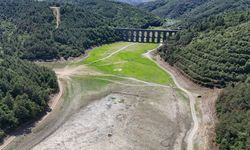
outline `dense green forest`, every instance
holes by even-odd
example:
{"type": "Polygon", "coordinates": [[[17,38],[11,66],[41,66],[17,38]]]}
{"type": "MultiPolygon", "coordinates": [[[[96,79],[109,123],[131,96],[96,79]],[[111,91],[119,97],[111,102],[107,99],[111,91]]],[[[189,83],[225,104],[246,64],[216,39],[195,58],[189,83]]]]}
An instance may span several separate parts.
{"type": "Polygon", "coordinates": [[[182,18],[187,18],[195,20],[198,18],[202,18],[211,16],[212,15],[216,15],[227,12],[236,11],[245,11],[249,10],[250,6],[250,1],[248,0],[206,0],[206,2],[199,6],[187,13],[182,16],[182,18]]]}
{"type": "Polygon", "coordinates": [[[139,5],[140,8],[146,10],[164,18],[178,18],[194,9],[199,6],[205,2],[210,1],[208,0],[188,0],[190,1],[184,0],[157,0],[152,2],[144,3],[139,5]]]}
{"type": "Polygon", "coordinates": [[[160,26],[162,23],[160,18],[146,11],[143,11],[131,5],[118,2],[113,2],[109,0],[49,0],[61,4],[58,6],[63,6],[66,4],[71,4],[75,7],[79,6],[78,7],[87,11],[92,14],[93,13],[103,17],[105,22],[104,21],[102,25],[107,25],[113,27],[120,27],[141,28],[147,28],[150,26],[160,26]]]}
{"type": "Polygon", "coordinates": [[[250,6],[250,1],[248,0],[187,0],[157,0],[156,1],[145,3],[138,6],[143,9],[144,9],[164,18],[192,19],[195,20],[198,18],[207,17],[213,15],[222,13],[230,11],[241,10],[248,10],[250,6]]]}
{"type": "Polygon", "coordinates": [[[36,65],[29,62],[18,59],[8,56],[0,54],[0,116],[0,139],[2,139],[5,135],[7,133],[18,127],[21,124],[31,120],[46,111],[47,111],[48,107],[47,101],[49,100],[49,95],[58,91],[57,79],[54,72],[44,67],[39,67],[36,65]]]}
{"type": "Polygon", "coordinates": [[[173,41],[168,41],[167,45],[158,50],[162,57],[171,64],[177,66],[197,83],[210,87],[216,86],[219,87],[224,87],[228,84],[226,83],[244,81],[250,74],[250,25],[250,12],[243,11],[241,12],[235,12],[212,16],[198,20],[187,25],[188,27],[180,32],[178,34],[173,41]]]}
{"type": "Polygon", "coordinates": [[[241,83],[237,85],[234,87],[229,87],[224,90],[217,102],[217,114],[219,121],[217,125],[216,131],[217,135],[217,143],[218,143],[221,150],[246,150],[250,149],[250,92],[250,77],[245,83],[241,83]]]}
{"type": "Polygon", "coordinates": [[[139,5],[137,4],[148,2],[153,0],[113,0],[116,1],[123,2],[124,3],[128,3],[132,5],[139,5]]]}
{"type": "Polygon", "coordinates": [[[24,59],[34,60],[41,59],[46,60],[57,59],[61,57],[67,58],[73,56],[78,56],[88,48],[105,43],[113,42],[119,39],[113,28],[116,27],[131,27],[138,28],[140,27],[145,28],[149,26],[157,26],[162,24],[159,18],[143,11],[139,10],[132,6],[115,2],[96,0],[74,1],[60,4],[53,2],[41,2],[30,0],[2,0],[0,3],[0,50],[3,50],[7,54],[14,55],[24,59]],[[55,19],[49,6],[61,6],[61,23],[59,29],[55,29],[55,19]]]}

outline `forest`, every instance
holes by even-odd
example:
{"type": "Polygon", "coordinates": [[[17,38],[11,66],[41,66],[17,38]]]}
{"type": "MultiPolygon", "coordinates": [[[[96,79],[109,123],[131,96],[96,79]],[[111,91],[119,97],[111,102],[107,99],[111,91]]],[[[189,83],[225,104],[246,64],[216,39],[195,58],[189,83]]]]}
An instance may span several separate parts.
{"type": "Polygon", "coordinates": [[[250,78],[243,83],[238,84],[234,87],[227,87],[221,95],[219,99],[218,98],[216,107],[217,111],[217,115],[219,120],[219,122],[216,129],[217,138],[216,140],[219,145],[219,148],[223,150],[245,150],[250,149],[250,93],[249,95],[250,87],[250,78]]]}
{"type": "Polygon", "coordinates": [[[157,0],[151,2],[140,4],[139,6],[141,9],[146,10],[164,18],[169,18],[182,19],[186,20],[187,19],[191,19],[195,20],[198,18],[209,17],[209,16],[218,14],[229,11],[242,10],[240,11],[247,10],[248,10],[250,6],[250,1],[248,0],[187,0],[157,0]]]}
{"type": "Polygon", "coordinates": [[[61,2],[59,5],[60,0],[53,2],[41,2],[30,0],[21,0],[17,1],[13,0],[1,0],[0,5],[0,50],[3,50],[5,54],[16,56],[23,59],[34,60],[52,60],[54,59],[74,57],[81,55],[84,51],[86,49],[106,43],[117,41],[119,39],[114,30],[115,27],[123,27],[146,28],[149,26],[157,26],[161,25],[161,19],[151,14],[136,8],[127,4],[123,4],[115,2],[96,0],[89,0],[76,2],[74,1],[65,3],[61,2]],[[61,6],[61,23],[59,29],[55,29],[55,20],[51,10],[49,6],[61,6]]]}
{"type": "Polygon", "coordinates": [[[158,50],[165,60],[181,69],[181,70],[195,82],[208,87],[225,87],[229,83],[243,81],[249,76],[250,70],[250,53],[249,49],[250,43],[250,35],[248,34],[250,30],[250,12],[245,12],[235,12],[212,16],[187,24],[187,29],[183,29],[171,42],[169,40],[167,45],[158,50]]]}
{"type": "Polygon", "coordinates": [[[54,72],[44,67],[40,67],[30,62],[11,57],[6,55],[0,54],[0,109],[0,140],[7,134],[11,131],[16,128],[20,125],[29,121],[36,118],[43,113],[49,110],[49,108],[47,103],[49,99],[49,95],[58,92],[58,88],[57,79],[54,72]]]}
{"type": "Polygon", "coordinates": [[[162,58],[170,64],[176,67],[186,76],[195,82],[204,86],[212,88],[214,87],[225,88],[219,97],[216,106],[218,121],[216,125],[216,142],[220,150],[229,150],[250,149],[250,122],[249,118],[250,112],[250,78],[249,80],[250,72],[250,19],[249,2],[245,1],[245,5],[239,5],[242,4],[238,1],[233,4],[233,1],[226,1],[219,0],[208,3],[212,6],[219,4],[214,7],[202,7],[196,8],[196,15],[191,15],[183,20],[180,24],[182,28],[174,38],[166,41],[165,45],[158,49],[158,51],[162,58]],[[243,8],[240,10],[237,8],[243,8]]]}
{"type": "Polygon", "coordinates": [[[191,11],[197,7],[209,1],[210,0],[188,0],[190,1],[184,0],[155,0],[157,1],[153,1],[146,3],[139,4],[139,7],[144,10],[146,10],[164,18],[179,18],[187,13],[191,11]]]}

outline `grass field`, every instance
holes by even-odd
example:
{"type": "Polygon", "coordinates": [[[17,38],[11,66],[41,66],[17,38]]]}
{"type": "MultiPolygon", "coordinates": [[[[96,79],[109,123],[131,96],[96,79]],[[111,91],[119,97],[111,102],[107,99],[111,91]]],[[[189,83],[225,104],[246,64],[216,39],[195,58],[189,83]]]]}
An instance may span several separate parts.
{"type": "Polygon", "coordinates": [[[157,48],[158,44],[135,43],[123,42],[118,42],[111,44],[105,45],[94,49],[90,52],[88,58],[83,61],[84,64],[96,69],[104,73],[122,76],[131,77],[141,80],[155,83],[164,84],[174,84],[170,76],[170,75],[160,68],[153,62],[147,58],[144,57],[143,54],[150,50],[157,48]]]}
{"type": "Polygon", "coordinates": [[[100,75],[100,77],[90,76],[77,76],[73,78],[74,80],[80,84],[81,91],[87,92],[90,91],[97,91],[111,83],[112,82],[110,82],[106,80],[101,80],[103,79],[101,78],[106,79],[105,77],[101,77],[100,75]]]}

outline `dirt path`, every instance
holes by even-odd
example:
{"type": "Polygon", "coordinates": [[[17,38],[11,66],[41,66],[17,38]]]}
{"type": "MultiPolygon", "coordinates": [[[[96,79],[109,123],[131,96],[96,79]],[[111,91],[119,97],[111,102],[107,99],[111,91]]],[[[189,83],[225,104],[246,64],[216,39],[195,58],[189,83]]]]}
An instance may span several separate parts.
{"type": "Polygon", "coordinates": [[[59,28],[59,27],[61,20],[60,7],[49,7],[52,9],[53,13],[54,17],[55,15],[56,21],[56,29],[59,28]]]}
{"type": "MultiPolygon", "coordinates": [[[[128,80],[132,80],[134,81],[143,83],[149,86],[154,86],[158,87],[156,86],[161,87],[168,88],[171,86],[168,86],[160,84],[149,82],[141,80],[131,77],[120,76],[109,74],[102,74],[106,76],[111,76],[124,79],[128,80]]],[[[117,50],[105,57],[89,63],[86,65],[90,65],[97,62],[105,60],[122,51],[126,49],[131,46],[138,44],[136,43],[132,43],[128,45],[121,48],[117,50]]],[[[121,62],[120,62],[105,64],[99,66],[102,66],[114,64],[117,64],[127,62],[125,61],[121,62]]],[[[150,53],[145,53],[145,55],[147,55],[150,53]]]]}
{"type": "Polygon", "coordinates": [[[132,78],[126,77],[119,77],[127,80],[131,80],[139,83],[144,83],[142,84],[129,84],[113,80],[108,79],[98,78],[98,79],[111,82],[114,83],[127,86],[136,87],[157,87],[172,88],[169,86],[159,85],[154,83],[146,82],[132,78]]]}
{"type": "Polygon", "coordinates": [[[122,79],[134,81],[140,83],[142,83],[148,86],[157,87],[171,88],[170,87],[170,86],[160,84],[149,82],[142,80],[137,79],[132,77],[121,76],[110,74],[102,74],[103,76],[107,76],[116,77],[122,79]]]}
{"type": "Polygon", "coordinates": [[[90,65],[97,62],[102,61],[109,58],[118,53],[121,52],[121,51],[126,49],[131,46],[136,44],[137,43],[132,43],[129,45],[125,46],[121,48],[116,51],[115,51],[107,56],[105,57],[92,62],[91,62],[88,64],[86,65],[90,65]]]}
{"type": "Polygon", "coordinates": [[[168,68],[164,67],[161,62],[159,57],[157,55],[156,60],[156,61],[152,59],[154,57],[151,55],[152,51],[156,51],[154,50],[152,50],[148,52],[143,56],[147,57],[154,62],[161,68],[165,71],[170,74],[175,83],[177,87],[188,95],[190,102],[190,106],[193,122],[194,123],[192,128],[190,130],[188,134],[187,141],[187,150],[193,150],[194,148],[194,138],[197,133],[199,126],[198,118],[197,115],[195,107],[196,101],[196,100],[192,93],[183,87],[176,78],[172,71],[168,70],[168,68]]]}

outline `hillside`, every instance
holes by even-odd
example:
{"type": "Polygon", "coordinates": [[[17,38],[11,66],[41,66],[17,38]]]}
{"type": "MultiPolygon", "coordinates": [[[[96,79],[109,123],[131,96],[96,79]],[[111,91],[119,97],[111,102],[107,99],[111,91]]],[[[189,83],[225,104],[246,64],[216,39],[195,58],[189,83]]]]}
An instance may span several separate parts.
{"type": "Polygon", "coordinates": [[[195,19],[204,17],[208,17],[208,16],[222,13],[233,10],[248,10],[250,6],[250,1],[248,0],[240,0],[242,1],[234,0],[188,0],[190,1],[182,0],[157,0],[157,1],[146,3],[139,5],[141,9],[147,10],[155,14],[164,18],[178,18],[187,19],[187,18],[191,19],[195,19]]]}
{"type": "Polygon", "coordinates": [[[205,3],[210,0],[188,0],[190,1],[182,0],[156,0],[156,1],[140,4],[139,7],[150,12],[155,14],[164,18],[178,18],[182,16],[191,11],[197,7],[205,3]]]}
{"type": "Polygon", "coordinates": [[[211,13],[208,18],[202,16],[195,20],[189,20],[183,24],[184,28],[174,39],[167,41],[167,45],[160,48],[159,52],[162,58],[179,69],[185,75],[197,83],[207,87],[227,87],[217,101],[216,107],[217,107],[218,124],[216,126],[216,141],[220,150],[229,149],[235,150],[242,149],[249,149],[249,116],[249,84],[250,68],[250,34],[250,11],[238,11],[237,9],[233,11],[215,14],[217,13],[211,13]]]}
{"type": "Polygon", "coordinates": [[[250,6],[250,1],[248,0],[212,0],[208,0],[208,1],[197,7],[188,13],[184,16],[182,17],[194,18],[194,19],[198,18],[207,17],[213,15],[217,15],[222,13],[222,14],[226,12],[235,11],[245,11],[249,10],[250,6]]]}
{"type": "Polygon", "coordinates": [[[156,1],[154,0],[113,0],[116,1],[126,3],[128,3],[134,5],[138,5],[138,4],[152,1],[156,1]]]}
{"type": "Polygon", "coordinates": [[[250,149],[250,117],[249,119],[250,113],[250,80],[248,79],[245,83],[241,83],[235,87],[228,87],[222,94],[217,102],[217,114],[219,121],[217,125],[216,134],[217,132],[217,142],[219,145],[220,149],[224,150],[226,149],[237,150],[250,149]]]}
{"type": "Polygon", "coordinates": [[[57,59],[61,57],[67,58],[77,56],[84,52],[84,50],[93,46],[100,45],[104,43],[108,43],[119,40],[112,27],[133,27],[138,28],[140,27],[145,28],[149,26],[160,25],[161,23],[159,19],[152,15],[127,4],[117,3],[108,1],[92,0],[88,0],[81,2],[61,3],[60,5],[61,9],[61,22],[59,28],[55,29],[56,25],[52,10],[48,7],[60,4],[50,2],[39,2],[31,0],[21,0],[19,1],[11,0],[0,1],[0,50],[4,51],[7,54],[15,55],[21,58],[32,60],[42,59],[45,60],[57,59]]]}
{"type": "Polygon", "coordinates": [[[250,53],[249,49],[250,45],[250,35],[248,34],[250,31],[250,12],[233,12],[222,15],[212,16],[208,18],[204,18],[196,22],[192,22],[188,25],[188,29],[181,31],[174,41],[168,42],[168,46],[163,47],[159,50],[162,57],[167,61],[176,66],[180,69],[194,81],[200,84],[210,87],[216,86],[219,87],[223,87],[232,82],[244,81],[250,75],[250,53]]]}
{"type": "Polygon", "coordinates": [[[0,109],[0,140],[9,132],[16,128],[20,125],[35,118],[42,113],[46,112],[48,108],[47,103],[49,99],[49,95],[58,91],[57,80],[54,72],[50,70],[43,67],[39,67],[31,63],[11,57],[0,54],[0,109]]]}

